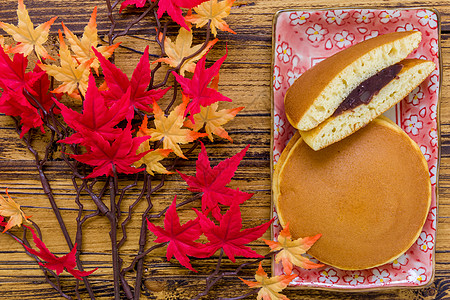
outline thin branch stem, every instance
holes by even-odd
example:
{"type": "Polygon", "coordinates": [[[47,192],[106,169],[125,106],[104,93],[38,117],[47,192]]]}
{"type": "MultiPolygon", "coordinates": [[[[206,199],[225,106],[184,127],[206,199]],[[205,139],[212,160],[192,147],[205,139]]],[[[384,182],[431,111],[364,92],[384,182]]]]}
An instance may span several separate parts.
{"type": "MultiPolygon", "coordinates": [[[[110,224],[111,228],[110,233],[111,244],[112,254],[113,272],[114,288],[114,292],[115,300],[120,300],[120,291],[119,260],[119,254],[117,244],[117,226],[116,209],[116,205],[115,201],[116,197],[116,175],[109,179],[110,203],[110,208],[112,217],[110,219],[110,224]]],[[[115,167],[113,171],[115,172],[115,167]]]]}

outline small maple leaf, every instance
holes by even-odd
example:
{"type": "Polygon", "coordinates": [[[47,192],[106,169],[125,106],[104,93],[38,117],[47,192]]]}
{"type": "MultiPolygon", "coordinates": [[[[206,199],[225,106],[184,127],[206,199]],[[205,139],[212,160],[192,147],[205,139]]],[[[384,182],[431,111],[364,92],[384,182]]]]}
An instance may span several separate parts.
{"type": "Polygon", "coordinates": [[[187,99],[183,99],[183,103],[174,108],[167,117],[164,114],[156,102],[153,106],[155,119],[154,122],[156,128],[143,129],[147,135],[151,135],[150,141],[158,141],[163,139],[163,149],[172,149],[177,156],[187,159],[184,155],[179,145],[177,144],[185,144],[193,141],[200,137],[206,136],[208,134],[195,132],[189,129],[181,128],[185,119],[183,115],[187,104],[187,99]]]}
{"type": "Polygon", "coordinates": [[[232,262],[235,262],[235,256],[243,256],[249,258],[259,258],[264,256],[257,253],[249,247],[245,245],[259,238],[265,233],[272,222],[273,219],[256,227],[245,229],[241,231],[242,227],[242,221],[240,208],[238,204],[233,204],[225,214],[221,220],[219,226],[218,226],[210,219],[205,215],[194,209],[199,217],[199,221],[204,235],[208,238],[208,243],[204,244],[204,250],[208,257],[209,256],[213,255],[217,250],[222,249],[232,262]]]}
{"type": "Polygon", "coordinates": [[[123,120],[128,113],[129,109],[129,91],[123,96],[121,100],[108,107],[104,98],[96,87],[95,78],[90,74],[85,100],[83,102],[83,110],[81,114],[67,107],[60,102],[56,102],[61,110],[65,121],[69,126],[77,131],[71,136],[60,142],[71,144],[82,144],[85,140],[83,133],[95,132],[99,134],[107,140],[112,141],[123,131],[119,128],[115,128],[116,125],[123,120]]]}
{"type": "Polygon", "coordinates": [[[4,227],[3,233],[15,226],[21,227],[24,219],[27,223],[31,223],[27,219],[32,216],[25,216],[24,212],[21,210],[20,205],[15,202],[9,195],[6,188],[6,194],[8,199],[6,199],[0,195],[0,216],[5,217],[10,217],[6,225],[3,221],[3,217],[0,221],[1,223],[0,225],[4,227]]]}
{"type": "Polygon", "coordinates": [[[39,262],[39,265],[55,271],[57,275],[61,274],[64,269],[71,274],[76,278],[80,280],[84,277],[89,275],[96,271],[98,268],[94,269],[90,271],[81,271],[75,269],[76,265],[76,254],[77,244],[75,244],[70,252],[62,257],[58,257],[53,254],[49,250],[40,238],[36,234],[33,229],[29,227],[24,225],[26,227],[30,230],[33,236],[33,240],[35,244],[39,251],[37,251],[29,247],[22,243],[22,244],[29,253],[37,256],[47,263],[39,262]]]}
{"type": "MultiPolygon", "coordinates": [[[[184,20],[182,14],[181,8],[192,8],[198,5],[207,0],[159,0],[158,4],[159,8],[157,12],[158,18],[161,18],[165,11],[171,17],[173,21],[174,21],[183,28],[187,30],[191,30],[190,29],[184,20]]],[[[157,0],[152,0],[153,3],[157,0]]]]}
{"type": "Polygon", "coordinates": [[[133,174],[145,170],[142,168],[135,168],[130,165],[141,159],[146,153],[135,154],[140,144],[148,139],[150,137],[140,137],[132,138],[131,131],[131,126],[129,123],[127,127],[118,134],[113,142],[111,143],[102,136],[96,132],[84,133],[83,134],[84,141],[82,143],[88,151],[84,154],[78,155],[71,154],[71,157],[81,162],[95,167],[92,173],[84,178],[92,178],[104,175],[109,176],[114,176],[114,167],[118,173],[133,174]]]}
{"type": "Polygon", "coordinates": [[[43,122],[41,116],[36,108],[30,104],[30,103],[21,91],[12,90],[5,86],[0,82],[0,86],[3,90],[2,96],[0,98],[0,112],[10,116],[20,116],[20,122],[22,125],[20,136],[21,139],[31,128],[40,128],[41,132],[44,133],[43,122]]]}
{"type": "Polygon", "coordinates": [[[148,153],[142,158],[138,161],[133,164],[135,167],[139,167],[143,164],[145,164],[147,173],[151,175],[155,175],[154,172],[162,174],[170,174],[174,173],[169,171],[159,162],[167,157],[173,151],[170,149],[160,149],[150,150],[150,146],[148,141],[142,143],[138,149],[137,154],[144,152],[148,153]]]}
{"type": "Polygon", "coordinates": [[[189,10],[188,14],[185,16],[185,20],[196,25],[197,28],[203,27],[205,25],[210,21],[211,21],[210,25],[211,31],[215,37],[217,33],[216,27],[223,31],[227,31],[231,33],[236,34],[233,30],[231,30],[227,24],[223,19],[229,15],[232,6],[235,0],[227,0],[219,2],[216,0],[210,0],[203,3],[193,8],[197,14],[192,15],[192,10],[189,10]]]}
{"type": "Polygon", "coordinates": [[[312,237],[300,238],[293,241],[289,229],[289,222],[278,236],[278,242],[263,239],[266,244],[271,248],[271,252],[278,251],[280,252],[276,254],[275,260],[277,263],[282,262],[283,268],[286,274],[291,274],[293,265],[308,269],[318,268],[324,266],[323,264],[317,264],[311,261],[307,258],[301,255],[306,253],[311,247],[321,236],[321,234],[318,234],[312,237]]]}
{"type": "MultiPolygon", "coordinates": [[[[155,171],[162,174],[170,174],[174,173],[169,171],[159,162],[163,159],[167,157],[173,151],[170,149],[158,149],[152,150],[150,147],[150,141],[145,141],[138,147],[137,154],[145,152],[148,153],[138,161],[133,164],[135,167],[139,167],[143,164],[145,164],[147,173],[153,176],[155,171]]],[[[145,115],[144,119],[136,136],[138,137],[145,136],[147,131],[148,121],[147,115],[145,115]]]]}
{"type": "MultiPolygon", "coordinates": [[[[6,58],[1,55],[3,54],[7,56],[0,47],[0,86],[3,90],[0,100],[0,112],[4,113],[11,116],[18,116],[21,118],[22,130],[20,135],[21,139],[31,128],[40,128],[41,132],[45,133],[42,119],[43,115],[41,110],[49,111],[52,107],[54,103],[53,96],[48,93],[50,82],[46,74],[36,65],[32,72],[25,73],[25,69],[27,64],[26,59],[22,54],[16,54],[13,62],[6,58]],[[24,87],[28,91],[30,95],[25,96],[23,91],[24,87]],[[4,64],[5,60],[11,64],[4,64]]],[[[59,113],[56,109],[54,112],[59,113]]]]}
{"type": "MultiPolygon", "coordinates": [[[[202,45],[200,44],[191,47],[193,38],[193,32],[181,27],[174,43],[170,38],[165,37],[164,42],[164,47],[167,57],[157,59],[152,63],[160,62],[164,62],[175,68],[179,67],[179,65],[183,62],[181,66],[179,71],[182,76],[184,76],[186,71],[190,72],[194,72],[195,66],[195,62],[199,60],[218,40],[217,38],[211,41],[209,41],[205,49],[196,55],[192,57],[190,57],[200,49],[202,45]],[[187,57],[190,59],[182,60],[187,57]]],[[[159,36],[160,41],[162,41],[163,35],[161,32],[159,36]]]]}
{"type": "Polygon", "coordinates": [[[286,296],[279,293],[294,279],[298,276],[296,274],[288,275],[281,275],[272,277],[268,277],[266,272],[263,269],[260,261],[259,266],[255,276],[256,282],[252,281],[245,280],[241,278],[240,279],[251,288],[260,288],[257,296],[257,300],[289,300],[286,296]]]}
{"type": "MultiPolygon", "coordinates": [[[[105,78],[105,80],[108,90],[101,92],[110,105],[120,100],[130,87],[130,94],[129,98],[131,107],[142,110],[146,112],[150,112],[154,111],[151,107],[154,103],[166,94],[171,87],[157,90],[147,90],[151,80],[151,74],[149,60],[149,47],[147,46],[134,71],[130,81],[126,74],[109,61],[100,53],[97,50],[93,49],[102,67],[105,78]]],[[[131,119],[134,115],[134,111],[132,108],[126,118],[131,119]]]]}
{"type": "Polygon", "coordinates": [[[226,187],[234,175],[237,168],[240,162],[245,155],[249,147],[249,145],[238,153],[230,158],[220,162],[217,166],[211,168],[208,156],[205,147],[201,142],[201,149],[196,164],[196,176],[189,176],[177,171],[189,186],[188,190],[195,192],[202,192],[202,213],[211,210],[213,217],[219,221],[222,217],[218,203],[229,206],[236,204],[241,204],[253,196],[253,194],[243,192],[226,187]]]}
{"type": "Polygon", "coordinates": [[[203,245],[194,241],[198,239],[203,234],[197,218],[189,221],[183,225],[180,225],[180,220],[176,210],[176,196],[165,214],[164,223],[164,228],[154,225],[147,219],[148,229],[158,237],[154,242],[159,243],[164,243],[168,242],[166,257],[169,262],[172,257],[174,257],[185,267],[196,272],[193,268],[187,255],[198,257],[203,255],[203,245]]]}
{"type": "Polygon", "coordinates": [[[40,67],[57,80],[63,82],[60,86],[52,91],[55,93],[66,93],[75,98],[79,98],[77,92],[77,88],[81,92],[83,96],[85,95],[87,88],[90,71],[90,65],[94,58],[83,63],[79,64],[76,59],[73,58],[70,51],[63,38],[62,33],[59,29],[58,31],[59,35],[60,47],[59,53],[60,59],[60,66],[37,63],[40,67]]]}
{"type": "Polygon", "coordinates": [[[122,2],[119,12],[120,13],[121,13],[123,9],[130,5],[134,5],[138,8],[142,8],[147,2],[147,0],[124,0],[126,1],[122,2]]]}
{"type": "Polygon", "coordinates": [[[97,47],[98,43],[98,39],[96,19],[97,13],[97,7],[95,7],[90,18],[88,25],[84,29],[83,35],[80,41],[76,35],[74,35],[62,22],[62,26],[64,30],[64,33],[71,46],[71,50],[75,53],[75,57],[78,63],[82,64],[91,61],[90,66],[95,70],[98,76],[99,62],[94,53],[92,49],[93,47],[106,58],[108,58],[112,55],[114,51],[120,44],[120,42],[110,46],[101,46],[97,47]],[[94,60],[90,59],[94,58],[94,60]]]}
{"type": "Polygon", "coordinates": [[[213,88],[207,86],[212,82],[214,78],[218,78],[219,69],[227,56],[227,52],[224,56],[217,61],[208,69],[205,69],[206,55],[201,58],[196,65],[193,77],[189,79],[182,76],[173,71],[173,74],[178,82],[182,86],[183,94],[189,97],[191,101],[186,108],[184,115],[185,117],[190,111],[191,115],[190,118],[192,122],[195,122],[192,115],[199,113],[201,110],[201,106],[205,107],[219,101],[233,102],[230,98],[224,96],[215,89],[217,82],[214,82],[213,88]]]}
{"type": "Polygon", "coordinates": [[[28,64],[28,59],[22,54],[16,53],[12,59],[5,53],[4,49],[0,46],[0,81],[11,90],[17,90],[21,92],[23,88],[24,88],[33,93],[32,85],[43,75],[42,72],[25,72],[28,64]]]}
{"type": "Polygon", "coordinates": [[[190,128],[195,131],[198,131],[204,127],[207,134],[210,140],[213,141],[213,134],[223,138],[227,139],[232,142],[231,138],[222,126],[234,118],[238,112],[242,110],[245,107],[240,107],[232,109],[223,109],[217,112],[218,104],[217,102],[205,107],[201,106],[201,111],[193,116],[195,122],[188,120],[185,121],[184,126],[190,128]]]}
{"type": "Polygon", "coordinates": [[[18,27],[11,24],[0,22],[0,28],[1,28],[13,37],[13,38],[18,44],[9,50],[10,52],[17,53],[22,53],[27,57],[34,49],[39,58],[51,59],[51,57],[43,46],[43,45],[47,40],[50,27],[53,24],[57,17],[55,17],[35,28],[29,16],[27,9],[22,0],[19,0],[17,13],[18,19],[18,27]]]}
{"type": "Polygon", "coordinates": [[[50,92],[49,94],[49,90],[51,83],[46,73],[36,64],[33,72],[38,76],[36,81],[33,82],[32,87],[31,85],[32,90],[31,94],[36,95],[34,98],[43,107],[45,111],[49,112],[54,103],[54,98],[50,92]],[[40,73],[43,75],[39,76],[39,74],[40,73]]]}

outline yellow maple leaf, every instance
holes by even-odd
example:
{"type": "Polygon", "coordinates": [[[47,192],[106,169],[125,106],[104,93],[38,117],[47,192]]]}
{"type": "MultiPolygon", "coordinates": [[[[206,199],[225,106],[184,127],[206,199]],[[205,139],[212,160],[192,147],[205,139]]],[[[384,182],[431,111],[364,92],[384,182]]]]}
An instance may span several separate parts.
{"type": "Polygon", "coordinates": [[[0,216],[9,217],[8,221],[3,232],[5,232],[14,226],[22,227],[21,226],[24,220],[29,223],[32,223],[26,219],[32,216],[25,216],[24,212],[22,211],[20,207],[9,195],[7,189],[6,191],[7,199],[0,195],[0,216]]]}
{"type": "Polygon", "coordinates": [[[158,141],[163,139],[163,149],[171,149],[178,156],[187,159],[184,155],[179,145],[177,144],[185,144],[193,141],[200,137],[206,136],[206,133],[199,133],[188,129],[182,128],[184,120],[184,111],[190,98],[183,97],[183,103],[174,108],[166,118],[163,111],[160,108],[156,102],[153,105],[155,120],[154,119],[155,128],[143,129],[145,135],[149,135],[152,137],[148,141],[158,141]]]}
{"type": "Polygon", "coordinates": [[[25,5],[24,6],[23,0],[19,0],[17,12],[18,20],[18,26],[2,22],[0,22],[0,28],[1,28],[13,37],[13,38],[18,44],[10,49],[10,52],[15,53],[21,53],[28,56],[34,49],[39,58],[52,59],[46,50],[43,45],[47,40],[50,27],[58,17],[54,17],[48,21],[34,28],[25,5]]]}
{"type": "Polygon", "coordinates": [[[242,110],[245,107],[241,107],[230,109],[224,109],[217,111],[218,107],[218,102],[216,102],[206,107],[201,106],[201,110],[200,113],[193,115],[195,123],[193,123],[189,119],[185,121],[184,126],[193,129],[194,131],[198,131],[204,127],[207,134],[210,140],[213,141],[213,134],[223,138],[227,139],[232,142],[231,138],[222,126],[234,118],[238,112],[242,110]]]}
{"type": "MultiPolygon", "coordinates": [[[[191,48],[193,37],[192,29],[191,31],[186,30],[185,28],[181,27],[174,43],[170,38],[165,37],[164,42],[164,48],[165,52],[168,57],[159,58],[152,63],[164,62],[175,68],[182,62],[183,58],[190,56],[199,51],[202,46],[201,44],[196,45],[191,48]]],[[[184,62],[180,68],[180,73],[183,77],[186,71],[194,73],[195,67],[195,62],[199,60],[218,40],[217,38],[208,42],[206,47],[201,52],[194,56],[184,61],[184,62]]],[[[162,42],[163,35],[161,32],[158,39],[162,42]]]]}
{"type": "Polygon", "coordinates": [[[289,275],[292,271],[293,265],[308,269],[318,268],[324,266],[323,264],[317,264],[311,261],[306,257],[302,256],[302,254],[305,254],[311,247],[321,236],[321,234],[318,234],[312,237],[300,238],[293,241],[289,229],[289,222],[278,236],[278,242],[263,239],[266,244],[271,248],[271,252],[279,251],[274,259],[278,264],[281,260],[283,266],[284,272],[289,275]]]}
{"type": "Polygon", "coordinates": [[[93,58],[85,62],[80,64],[72,57],[71,53],[62,36],[62,32],[58,30],[59,35],[60,47],[59,53],[60,59],[60,66],[43,64],[37,64],[46,72],[57,80],[62,82],[62,84],[51,92],[60,93],[66,93],[75,98],[79,98],[77,91],[78,90],[84,95],[86,93],[90,71],[90,63],[92,62],[93,58]]]}
{"type": "MultiPolygon", "coordinates": [[[[154,172],[165,174],[170,174],[174,173],[169,171],[159,162],[163,159],[167,157],[173,151],[170,149],[156,149],[148,153],[138,161],[133,164],[137,169],[143,164],[145,164],[147,173],[154,176],[154,172]]],[[[146,115],[145,115],[139,131],[137,133],[137,137],[147,136],[146,132],[148,131],[148,119],[146,115]]],[[[139,147],[136,154],[139,154],[150,150],[150,141],[146,140],[139,147]]]]}
{"type": "Polygon", "coordinates": [[[288,275],[282,275],[271,277],[269,278],[264,271],[260,261],[259,266],[255,276],[256,282],[247,280],[240,278],[247,285],[252,288],[260,288],[257,296],[257,300],[289,300],[286,296],[279,293],[297,276],[296,274],[288,275]]]}
{"type": "Polygon", "coordinates": [[[88,25],[85,26],[83,34],[81,40],[75,35],[62,23],[65,35],[70,44],[71,48],[75,55],[75,57],[80,64],[82,64],[93,59],[90,65],[96,72],[98,76],[98,69],[100,66],[100,64],[92,49],[93,46],[96,50],[102,54],[106,58],[110,58],[114,51],[120,44],[120,42],[110,46],[98,46],[98,39],[96,18],[97,14],[97,7],[95,7],[91,15],[88,25]]]}
{"type": "Polygon", "coordinates": [[[217,33],[216,27],[223,31],[227,31],[236,34],[233,30],[231,30],[227,24],[223,19],[229,15],[232,6],[235,0],[227,0],[219,2],[216,0],[211,0],[202,3],[194,8],[194,10],[197,14],[192,15],[192,10],[189,10],[187,15],[185,16],[185,20],[192,23],[196,24],[197,29],[206,25],[210,21],[210,26],[212,34],[216,37],[217,33]]]}

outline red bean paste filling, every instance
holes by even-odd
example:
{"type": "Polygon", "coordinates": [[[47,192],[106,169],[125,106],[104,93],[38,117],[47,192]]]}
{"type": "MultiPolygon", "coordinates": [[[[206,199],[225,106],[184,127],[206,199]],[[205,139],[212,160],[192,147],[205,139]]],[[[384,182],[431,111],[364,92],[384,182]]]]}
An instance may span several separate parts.
{"type": "Polygon", "coordinates": [[[337,116],[346,111],[353,109],[358,106],[364,104],[368,104],[377,93],[391,81],[398,78],[397,76],[403,67],[403,65],[399,63],[390,66],[382,70],[376,74],[364,81],[350,93],[346,99],[340,104],[333,114],[333,116],[337,116]]]}

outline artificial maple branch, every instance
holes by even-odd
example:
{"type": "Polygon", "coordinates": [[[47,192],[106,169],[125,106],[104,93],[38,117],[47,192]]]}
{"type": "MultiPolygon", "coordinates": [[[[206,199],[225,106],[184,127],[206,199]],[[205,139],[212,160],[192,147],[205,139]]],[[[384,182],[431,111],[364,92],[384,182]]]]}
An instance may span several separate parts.
{"type": "MultiPolygon", "coordinates": [[[[26,253],[36,261],[44,274],[45,280],[63,297],[69,300],[73,300],[71,299],[73,298],[63,292],[60,285],[59,281],[59,277],[57,274],[50,270],[44,267],[39,264],[40,260],[37,256],[28,252],[24,246],[24,248],[26,253]],[[48,273],[49,273],[56,279],[58,284],[56,284],[49,278],[48,273]]],[[[21,239],[7,230],[5,233],[23,245],[25,245],[29,247],[31,246],[27,240],[26,241],[26,235],[25,237],[26,232],[24,229],[24,237],[21,239]]],[[[33,226],[35,226],[34,223],[33,226]]]]}
{"type": "MultiPolygon", "coordinates": [[[[144,185],[139,196],[128,208],[128,215],[121,224],[123,236],[121,240],[117,242],[118,221],[121,216],[121,206],[127,191],[137,185],[138,176],[137,174],[133,183],[119,190],[117,171],[122,172],[120,164],[116,166],[112,161],[112,173],[107,174],[107,179],[99,193],[94,192],[94,186],[101,181],[96,178],[90,184],[87,178],[95,177],[90,175],[86,176],[86,165],[69,159],[67,155],[80,157],[77,143],[61,144],[63,159],[73,172],[72,180],[76,193],[75,201],[78,206],[76,242],[77,246],[76,253],[78,268],[82,270],[79,260],[79,255],[81,248],[83,225],[88,219],[101,215],[107,217],[110,222],[111,228],[110,232],[113,262],[114,284],[114,294],[116,299],[120,298],[121,287],[128,299],[139,299],[141,291],[144,269],[144,257],[152,251],[167,244],[163,243],[155,245],[145,250],[147,235],[147,222],[149,218],[160,218],[169,208],[153,215],[149,215],[153,207],[152,196],[164,186],[166,174],[163,174],[159,183],[152,187],[152,175],[144,175],[144,185]],[[126,226],[130,219],[134,208],[142,199],[145,195],[147,202],[147,207],[141,217],[141,229],[139,239],[139,250],[128,268],[122,269],[122,260],[118,249],[124,244],[127,237],[126,226]],[[98,208],[94,213],[84,214],[84,207],[81,201],[81,194],[84,189],[98,208]],[[134,268],[136,269],[135,289],[132,291],[123,274],[134,268]],[[109,190],[110,206],[104,204],[102,198],[106,195],[109,190]],[[65,148],[71,148],[73,154],[66,154],[65,148]],[[77,180],[82,180],[82,184],[78,184],[77,180]],[[81,165],[81,171],[78,170],[81,165]]],[[[32,107],[36,108],[39,117],[50,130],[50,141],[45,148],[44,158],[39,159],[39,153],[31,147],[31,134],[29,123],[22,133],[29,133],[24,139],[30,151],[34,155],[44,190],[51,203],[58,221],[62,219],[57,206],[47,179],[43,171],[45,163],[51,159],[55,149],[56,140],[68,140],[73,128],[77,133],[78,129],[73,127],[70,122],[68,127],[55,117],[55,103],[48,110],[47,103],[42,104],[32,94],[25,89],[24,93],[32,107]]],[[[166,55],[164,43],[166,37],[168,21],[166,22],[163,29],[159,19],[166,9],[168,15],[179,25],[188,29],[182,18],[182,14],[177,12],[175,14],[163,7],[168,3],[158,5],[162,0],[153,2],[148,0],[149,6],[138,16],[125,25],[125,29],[116,33],[117,25],[113,12],[121,0],[115,0],[113,4],[110,0],[105,0],[108,8],[108,17],[111,23],[108,35],[110,46],[117,37],[127,35],[132,27],[153,11],[157,23],[156,40],[161,49],[160,59],[166,55]],[[162,40],[159,34],[162,33],[162,40]],[[159,6],[158,12],[155,10],[159,6]]],[[[176,67],[168,70],[162,82],[154,86],[154,74],[163,66],[159,61],[154,69],[150,71],[151,78],[147,87],[147,92],[166,85],[172,71],[179,72],[185,62],[200,54],[209,46],[211,30],[211,19],[207,25],[205,41],[197,51],[181,59],[176,67]]],[[[167,115],[178,97],[178,82],[176,79],[173,86],[173,95],[164,111],[167,115]]],[[[84,96],[82,90],[86,92],[78,78],[76,84],[80,98],[84,103],[90,100],[84,96]]],[[[185,205],[201,198],[203,194],[199,193],[177,205],[176,208],[185,205]]],[[[96,30],[95,20],[96,8],[89,23],[90,30],[96,30]]],[[[173,170],[181,158],[177,157],[173,161],[172,165],[167,168],[166,172],[173,170]]],[[[223,255],[222,251],[215,271],[213,277],[217,277],[223,255]]],[[[162,144],[162,139],[150,149],[156,152],[162,144]]],[[[134,114],[144,118],[138,107],[134,106],[134,114]]],[[[184,154],[189,154],[199,145],[198,141],[184,154]]],[[[61,226],[69,245],[70,238],[65,227],[61,226]]],[[[75,294],[80,299],[79,284],[77,280],[75,294]]],[[[196,0],[191,3],[191,8],[200,4],[203,0],[196,0]]],[[[92,290],[85,280],[89,295],[93,298],[92,290]]],[[[54,74],[52,75],[50,85],[53,91],[54,74]]],[[[60,105],[55,96],[51,96],[52,100],[60,105]]],[[[66,37],[70,31],[63,26],[66,37]]],[[[64,44],[62,36],[60,34],[60,45],[64,44]]],[[[60,291],[59,277],[55,275],[60,291]]],[[[175,3],[175,8],[179,10],[179,3],[175,3]]],[[[20,127],[16,117],[16,128],[20,127]]],[[[150,115],[149,119],[153,119],[155,115],[150,115]]],[[[123,130],[123,126],[118,125],[119,129],[123,130]]],[[[98,67],[92,66],[97,72],[98,67]]],[[[41,125],[33,123],[34,127],[41,125]]],[[[85,146],[89,153],[90,148],[85,146]]],[[[67,121],[66,115],[62,117],[67,121]]],[[[44,62],[43,67],[48,67],[44,62]]],[[[108,103],[108,109],[112,106],[108,103]]],[[[125,6],[123,2],[121,9],[125,6]]]]}
{"type": "MultiPolygon", "coordinates": [[[[51,206],[60,227],[64,236],[69,249],[73,249],[73,243],[67,229],[64,221],[61,214],[58,206],[55,201],[54,196],[47,177],[44,172],[44,161],[40,160],[38,152],[35,150],[31,144],[31,131],[29,131],[28,137],[22,137],[26,145],[28,150],[34,155],[35,159],[35,163],[43,190],[49,200],[51,206]]],[[[83,276],[83,280],[91,299],[95,298],[92,288],[87,278],[83,276]]],[[[16,118],[14,118],[16,126],[16,131],[20,136],[20,131],[19,124],[16,118]]],[[[83,266],[80,260],[77,260],[77,266],[80,271],[83,271],[83,266]]]]}

